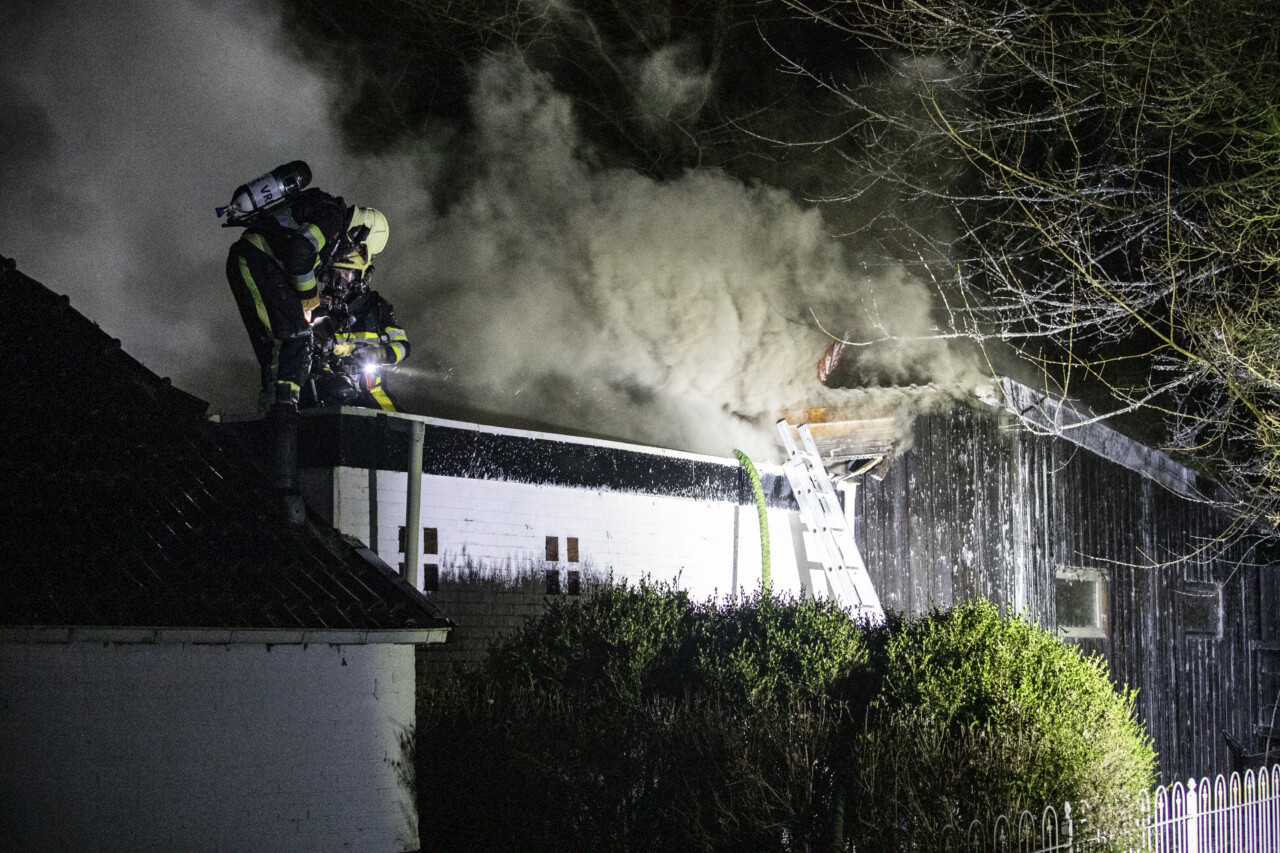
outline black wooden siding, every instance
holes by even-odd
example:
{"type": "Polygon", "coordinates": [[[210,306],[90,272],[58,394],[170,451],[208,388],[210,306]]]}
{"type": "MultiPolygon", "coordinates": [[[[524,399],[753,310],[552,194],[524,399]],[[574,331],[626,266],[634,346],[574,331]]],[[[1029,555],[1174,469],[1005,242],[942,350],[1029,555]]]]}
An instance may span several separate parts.
{"type": "Polygon", "coordinates": [[[1221,733],[1226,730],[1253,748],[1260,711],[1252,642],[1276,636],[1274,606],[1261,608],[1264,582],[1269,599],[1276,584],[1270,568],[1259,567],[1245,547],[1205,547],[1225,528],[1225,518],[1206,504],[1184,499],[1149,479],[1065,441],[1035,436],[1014,428],[1000,410],[956,406],[952,411],[921,416],[915,423],[913,447],[894,463],[884,481],[867,480],[858,491],[857,535],[884,607],[913,614],[979,596],[1030,615],[1054,630],[1054,578],[1058,567],[1071,566],[1099,570],[1107,580],[1108,638],[1071,641],[1107,657],[1115,682],[1139,688],[1138,712],[1157,746],[1164,782],[1229,770],[1230,758],[1221,733]],[[1193,632],[1203,627],[1204,601],[1187,604],[1186,597],[1221,589],[1222,636],[1193,632]]]}

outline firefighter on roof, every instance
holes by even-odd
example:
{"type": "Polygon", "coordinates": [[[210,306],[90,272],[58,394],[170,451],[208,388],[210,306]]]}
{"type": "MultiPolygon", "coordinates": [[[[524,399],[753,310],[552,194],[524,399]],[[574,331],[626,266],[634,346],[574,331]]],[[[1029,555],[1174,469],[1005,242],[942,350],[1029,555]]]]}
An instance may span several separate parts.
{"type": "Polygon", "coordinates": [[[389,233],[385,217],[379,211],[369,208],[355,208],[351,217],[352,249],[348,254],[333,261],[324,289],[322,304],[315,325],[324,331],[315,377],[314,394],[319,405],[330,406],[346,405],[397,411],[394,400],[386,391],[382,376],[383,368],[400,364],[408,355],[410,348],[406,333],[397,321],[393,306],[369,286],[374,256],[385,247],[389,233]]]}
{"type": "MultiPolygon", "coordinates": [[[[312,176],[306,163],[294,160],[236,189],[229,207],[218,209],[218,216],[228,216],[224,226],[242,226],[246,229],[232,246],[227,259],[227,278],[261,369],[260,409],[265,410],[275,405],[297,408],[301,388],[311,373],[312,334],[310,317],[320,300],[320,278],[334,260],[369,251],[362,244],[371,231],[363,221],[352,222],[357,212],[370,209],[347,207],[342,199],[314,188],[305,189],[312,176]]],[[[385,245],[385,217],[382,221],[385,245]]]]}

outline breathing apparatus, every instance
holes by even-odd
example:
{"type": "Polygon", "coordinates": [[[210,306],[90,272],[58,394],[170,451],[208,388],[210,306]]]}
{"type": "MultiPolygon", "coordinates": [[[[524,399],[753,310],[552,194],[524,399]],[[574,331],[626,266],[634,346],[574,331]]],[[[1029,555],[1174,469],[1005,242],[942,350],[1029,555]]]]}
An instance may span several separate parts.
{"type": "Polygon", "coordinates": [[[222,227],[237,227],[249,224],[260,215],[271,212],[309,186],[312,176],[310,168],[304,161],[296,160],[280,166],[237,188],[228,206],[215,208],[218,218],[227,217],[222,227]]]}
{"type": "Polygon", "coordinates": [[[320,294],[321,306],[335,313],[346,313],[348,305],[360,296],[370,291],[370,280],[373,270],[371,266],[361,274],[348,268],[330,267],[321,271],[319,275],[321,286],[320,294]]]}
{"type": "Polygon", "coordinates": [[[348,209],[344,241],[332,263],[334,268],[354,270],[366,275],[371,270],[374,257],[384,249],[388,240],[389,232],[387,220],[384,214],[374,208],[353,206],[348,209]]]}
{"type": "Polygon", "coordinates": [[[346,227],[332,259],[321,273],[321,302],[331,309],[342,310],[360,296],[368,293],[374,268],[372,259],[386,247],[389,232],[386,217],[374,208],[354,206],[348,208],[346,227]]]}

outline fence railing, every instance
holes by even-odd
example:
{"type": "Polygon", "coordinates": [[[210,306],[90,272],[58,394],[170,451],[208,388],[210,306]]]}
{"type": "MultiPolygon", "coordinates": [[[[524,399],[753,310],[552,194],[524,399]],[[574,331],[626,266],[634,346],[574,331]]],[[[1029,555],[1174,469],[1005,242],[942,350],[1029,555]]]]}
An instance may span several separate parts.
{"type": "Polygon", "coordinates": [[[1038,817],[1027,811],[1011,818],[1001,817],[991,824],[975,821],[963,832],[953,828],[944,838],[939,849],[991,853],[1091,853],[1102,850],[1132,853],[1280,853],[1280,764],[1225,777],[1194,779],[1160,787],[1139,802],[1130,828],[1122,838],[1102,837],[1074,818],[1070,803],[1060,810],[1048,807],[1038,817]]]}

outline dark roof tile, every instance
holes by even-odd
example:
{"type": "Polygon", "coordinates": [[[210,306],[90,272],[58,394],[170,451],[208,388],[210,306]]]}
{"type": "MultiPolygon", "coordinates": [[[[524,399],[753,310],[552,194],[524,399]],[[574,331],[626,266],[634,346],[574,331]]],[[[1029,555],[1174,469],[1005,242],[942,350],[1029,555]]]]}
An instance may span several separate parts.
{"type": "Polygon", "coordinates": [[[436,605],[410,587],[388,567],[311,518],[302,526],[280,521],[279,498],[236,439],[204,419],[205,404],[154,375],[60,297],[22,274],[0,268],[0,287],[7,309],[0,313],[0,351],[12,382],[9,405],[0,416],[6,441],[0,459],[0,512],[7,521],[0,535],[0,625],[32,625],[363,630],[442,627],[449,624],[436,605]],[[33,329],[40,330],[41,347],[29,346],[33,329]]]}

